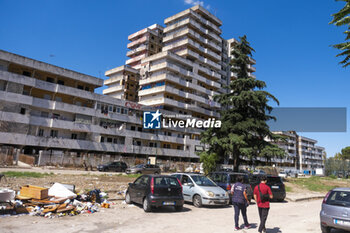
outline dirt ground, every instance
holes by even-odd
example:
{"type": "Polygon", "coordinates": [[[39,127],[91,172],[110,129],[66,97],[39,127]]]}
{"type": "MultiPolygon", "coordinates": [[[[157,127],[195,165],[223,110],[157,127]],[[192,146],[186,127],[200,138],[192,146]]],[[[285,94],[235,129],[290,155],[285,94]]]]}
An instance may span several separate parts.
{"type": "Polygon", "coordinates": [[[135,178],[123,176],[122,175],[106,173],[92,175],[88,173],[84,174],[56,174],[48,176],[42,178],[20,177],[6,177],[7,183],[4,179],[0,184],[0,187],[10,188],[14,190],[19,191],[21,186],[28,185],[32,185],[49,188],[56,182],[66,184],[74,184],[77,192],[81,192],[83,193],[89,190],[98,189],[104,192],[108,193],[109,199],[119,199],[123,197],[119,194],[126,189],[129,182],[133,182],[135,178]]]}
{"type": "MultiPolygon", "coordinates": [[[[100,232],[135,233],[139,232],[148,233],[161,233],[165,232],[170,233],[190,233],[194,232],[209,233],[218,233],[233,232],[233,207],[199,208],[195,208],[193,205],[185,204],[183,212],[177,213],[170,207],[157,210],[151,213],[145,213],[140,206],[122,204],[122,202],[118,202],[109,209],[102,209],[101,212],[90,214],[84,214],[76,216],[50,219],[32,216],[5,217],[0,219],[1,232],[12,233],[54,232],[61,233],[100,232]]],[[[299,233],[308,232],[313,233],[320,232],[319,223],[319,213],[321,206],[321,200],[315,200],[307,202],[296,202],[272,203],[267,223],[267,233],[299,233]]],[[[256,205],[251,205],[248,209],[248,219],[252,225],[252,229],[238,231],[244,233],[257,232],[257,226],[259,223],[258,213],[256,205]]],[[[341,231],[334,231],[331,233],[344,233],[341,231]]]]}

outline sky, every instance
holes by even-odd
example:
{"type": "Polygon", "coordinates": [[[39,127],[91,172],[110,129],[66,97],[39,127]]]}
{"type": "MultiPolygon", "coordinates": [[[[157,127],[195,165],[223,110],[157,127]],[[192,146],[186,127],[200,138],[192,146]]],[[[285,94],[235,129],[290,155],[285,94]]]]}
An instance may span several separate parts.
{"type": "MultiPolygon", "coordinates": [[[[212,13],[222,20],[222,37],[226,39],[246,35],[255,51],[254,56],[256,62],[257,78],[266,82],[268,91],[278,98],[281,107],[350,107],[350,68],[344,69],[338,63],[342,59],[334,57],[339,52],[330,45],[344,41],[344,28],[338,28],[330,24],[332,14],[340,10],[344,3],[333,0],[295,0],[291,1],[271,0],[226,0],[207,0],[203,1],[185,0],[135,0],[131,1],[83,0],[31,0],[0,0],[0,49],[105,79],[104,71],[125,64],[127,48],[127,36],[139,30],[156,23],[163,25],[164,19],[190,7],[195,4],[201,4],[212,13]]],[[[350,145],[349,125],[345,133],[301,133],[301,135],[318,140],[318,144],[325,147],[328,156],[332,156],[343,148],[350,145]]],[[[101,93],[101,88],[96,92],[101,93]]]]}

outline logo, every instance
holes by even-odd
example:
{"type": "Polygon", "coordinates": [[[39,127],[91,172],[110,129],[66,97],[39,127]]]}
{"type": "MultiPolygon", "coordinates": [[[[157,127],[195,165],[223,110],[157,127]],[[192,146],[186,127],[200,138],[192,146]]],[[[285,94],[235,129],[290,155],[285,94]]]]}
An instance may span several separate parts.
{"type": "Polygon", "coordinates": [[[163,114],[161,114],[158,109],[156,112],[144,112],[143,117],[143,127],[146,129],[160,129],[161,127],[161,121],[160,116],[163,114]]]}

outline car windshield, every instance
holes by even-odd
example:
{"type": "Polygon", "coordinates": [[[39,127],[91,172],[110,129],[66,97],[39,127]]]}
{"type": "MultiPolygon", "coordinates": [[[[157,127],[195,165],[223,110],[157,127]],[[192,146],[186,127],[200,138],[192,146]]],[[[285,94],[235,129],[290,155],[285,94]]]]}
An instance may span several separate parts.
{"type": "Polygon", "coordinates": [[[350,207],[350,191],[332,191],[328,198],[326,202],[326,204],[331,205],[335,205],[339,206],[350,207]]]}
{"type": "Polygon", "coordinates": [[[191,176],[191,177],[196,184],[200,186],[217,186],[216,184],[206,177],[204,176],[195,175],[191,176]]]}
{"type": "Polygon", "coordinates": [[[145,166],[142,164],[138,164],[140,165],[136,165],[135,168],[143,168],[145,166]]]}

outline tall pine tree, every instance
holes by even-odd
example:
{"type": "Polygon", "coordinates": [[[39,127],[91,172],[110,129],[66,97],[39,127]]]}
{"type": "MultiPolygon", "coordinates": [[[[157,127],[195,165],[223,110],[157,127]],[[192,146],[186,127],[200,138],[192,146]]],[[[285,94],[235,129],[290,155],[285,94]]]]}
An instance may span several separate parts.
{"type": "Polygon", "coordinates": [[[347,30],[343,33],[346,35],[345,42],[334,45],[333,46],[333,47],[338,49],[342,52],[337,55],[337,57],[341,56],[345,57],[343,61],[339,62],[344,66],[342,67],[346,67],[350,65],[350,0],[336,0],[345,2],[345,6],[338,12],[332,15],[334,19],[329,23],[338,26],[347,26],[347,30]]]}
{"type": "Polygon", "coordinates": [[[249,65],[251,65],[251,60],[253,49],[247,40],[246,36],[240,37],[240,42],[236,43],[232,52],[233,57],[230,63],[232,72],[238,77],[231,81],[228,87],[229,92],[215,96],[214,99],[220,103],[222,107],[222,111],[220,112],[222,124],[222,128],[211,128],[202,133],[201,138],[202,143],[209,145],[209,149],[201,154],[201,160],[204,164],[205,171],[208,172],[214,168],[213,163],[220,161],[228,161],[229,156],[233,158],[234,170],[238,172],[243,156],[252,164],[258,156],[267,158],[276,157],[284,157],[285,152],[277,146],[268,140],[281,140],[281,137],[273,134],[270,130],[267,121],[276,119],[270,115],[272,108],[267,101],[272,100],[279,104],[278,100],[271,94],[263,90],[266,86],[265,82],[256,79],[249,75],[249,65]],[[210,164],[206,164],[209,160],[210,164]]]}

